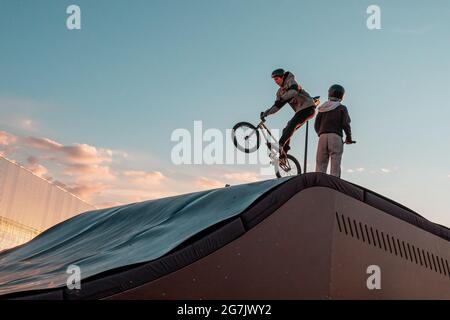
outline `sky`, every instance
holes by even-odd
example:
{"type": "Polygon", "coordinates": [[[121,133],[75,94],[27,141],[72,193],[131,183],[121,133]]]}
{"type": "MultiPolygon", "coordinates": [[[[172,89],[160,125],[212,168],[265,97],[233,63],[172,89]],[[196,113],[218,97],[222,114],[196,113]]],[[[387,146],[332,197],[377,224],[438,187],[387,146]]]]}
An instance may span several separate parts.
{"type": "MultiPolygon", "coordinates": [[[[256,165],[175,165],[170,156],[176,143],[170,139],[175,129],[184,128],[193,133],[194,121],[202,121],[203,129],[214,128],[224,131],[240,121],[257,122],[259,113],[273,104],[277,88],[270,77],[271,70],[281,67],[294,73],[299,83],[311,94],[326,97],[328,86],[341,83],[347,90],[345,101],[352,119],[353,138],[358,144],[345,147],[342,178],[368,188],[403,204],[435,222],[450,226],[450,108],[447,95],[450,85],[450,3],[446,0],[420,1],[310,0],[245,0],[188,1],[48,0],[44,1],[0,0],[0,153],[10,159],[18,162],[39,175],[64,187],[96,206],[103,207],[265,179],[256,165]],[[81,8],[81,30],[68,30],[66,8],[73,3],[81,8]],[[367,29],[367,8],[374,4],[381,8],[381,30],[367,29]]],[[[269,128],[282,129],[294,112],[287,106],[267,121],[269,128]]],[[[293,139],[291,152],[301,160],[303,155],[305,129],[300,129],[293,139]]],[[[313,171],[318,137],[311,132],[308,151],[308,170],[313,171]]]]}

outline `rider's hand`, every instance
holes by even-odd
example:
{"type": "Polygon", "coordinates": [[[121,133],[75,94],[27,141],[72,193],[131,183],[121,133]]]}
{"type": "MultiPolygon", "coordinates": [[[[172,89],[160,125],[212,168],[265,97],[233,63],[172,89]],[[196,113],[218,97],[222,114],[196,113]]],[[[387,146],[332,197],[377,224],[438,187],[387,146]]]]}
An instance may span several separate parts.
{"type": "Polygon", "coordinates": [[[261,112],[260,114],[260,118],[263,122],[265,119],[265,112],[261,112]]]}

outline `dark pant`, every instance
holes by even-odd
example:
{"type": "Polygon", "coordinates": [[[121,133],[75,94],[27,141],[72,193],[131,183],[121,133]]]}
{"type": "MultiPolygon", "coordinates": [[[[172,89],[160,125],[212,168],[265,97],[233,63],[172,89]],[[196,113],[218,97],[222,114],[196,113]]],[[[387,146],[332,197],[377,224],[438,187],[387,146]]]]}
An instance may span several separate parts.
{"type": "Polygon", "coordinates": [[[305,121],[315,113],[315,106],[313,106],[308,108],[301,110],[295,114],[284,129],[281,137],[279,141],[280,148],[282,148],[286,154],[290,149],[290,140],[297,128],[301,126],[305,121]]]}

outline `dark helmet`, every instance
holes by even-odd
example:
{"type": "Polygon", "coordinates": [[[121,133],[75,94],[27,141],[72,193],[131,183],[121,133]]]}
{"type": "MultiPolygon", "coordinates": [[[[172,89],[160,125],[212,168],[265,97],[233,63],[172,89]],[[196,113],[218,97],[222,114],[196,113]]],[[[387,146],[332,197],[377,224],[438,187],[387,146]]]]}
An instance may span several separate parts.
{"type": "Polygon", "coordinates": [[[272,72],[271,76],[272,78],[275,77],[283,77],[285,73],[285,70],[280,68],[281,69],[277,69],[272,72]]]}
{"type": "Polygon", "coordinates": [[[329,88],[328,94],[329,98],[334,98],[343,99],[343,97],[345,93],[345,89],[341,85],[335,84],[329,88]]]}

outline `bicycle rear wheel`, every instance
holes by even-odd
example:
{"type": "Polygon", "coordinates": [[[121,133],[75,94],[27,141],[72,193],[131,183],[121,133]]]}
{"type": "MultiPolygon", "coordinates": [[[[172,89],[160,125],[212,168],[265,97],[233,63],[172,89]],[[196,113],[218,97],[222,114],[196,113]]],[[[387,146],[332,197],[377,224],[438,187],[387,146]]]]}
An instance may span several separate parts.
{"type": "Polygon", "coordinates": [[[274,164],[275,168],[275,173],[277,177],[277,178],[281,178],[291,176],[295,176],[301,174],[301,167],[298,161],[295,157],[291,155],[287,155],[287,157],[286,161],[287,165],[285,166],[280,166],[278,161],[274,164]]]}
{"type": "Polygon", "coordinates": [[[260,135],[258,129],[253,125],[249,123],[245,122],[240,122],[233,127],[232,132],[232,136],[233,142],[236,148],[241,151],[246,153],[250,153],[254,152],[259,149],[260,143],[260,135]]]}

